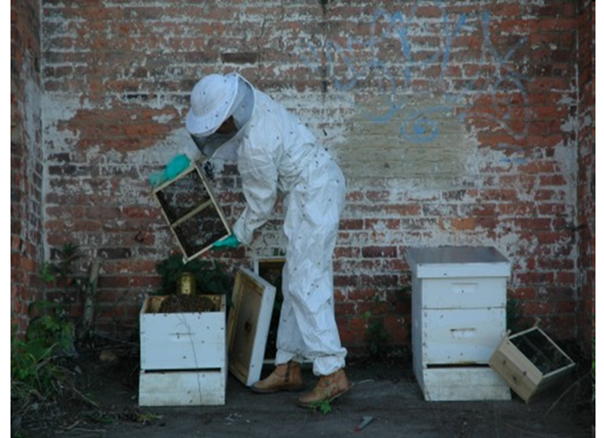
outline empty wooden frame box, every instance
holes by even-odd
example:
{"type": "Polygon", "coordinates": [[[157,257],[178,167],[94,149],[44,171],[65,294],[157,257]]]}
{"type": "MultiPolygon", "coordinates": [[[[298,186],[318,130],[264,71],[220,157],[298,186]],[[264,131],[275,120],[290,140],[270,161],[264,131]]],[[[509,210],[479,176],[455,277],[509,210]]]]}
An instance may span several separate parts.
{"type": "Polygon", "coordinates": [[[493,247],[437,247],[433,248],[408,248],[407,258],[412,274],[412,345],[414,373],[426,400],[434,401],[489,400],[507,400],[512,397],[507,383],[488,365],[490,357],[506,331],[506,284],[511,272],[511,264],[493,247]]]}
{"type": "Polygon", "coordinates": [[[276,287],[246,268],[240,268],[236,277],[231,307],[228,319],[228,359],[230,372],[241,382],[248,387],[259,380],[263,366],[272,313],[276,292],[276,287]]]}
{"type": "Polygon", "coordinates": [[[226,315],[226,295],[206,295],[207,300],[213,303],[213,310],[209,307],[204,311],[195,312],[169,313],[162,312],[161,305],[169,296],[149,296],[145,299],[140,315],[140,355],[141,369],[139,379],[139,406],[173,406],[224,405],[227,373],[226,315]]]}
{"type": "Polygon", "coordinates": [[[160,206],[163,214],[184,255],[183,259],[185,263],[210,249],[215,242],[230,235],[231,231],[223,212],[202,169],[199,169],[197,162],[193,164],[174,179],[165,182],[153,190],[153,194],[160,206]]]}
{"type": "Polygon", "coordinates": [[[518,396],[528,403],[545,390],[551,387],[572,370],[575,365],[574,361],[537,326],[512,335],[508,332],[500,342],[490,359],[490,366],[505,380],[518,396]]]}

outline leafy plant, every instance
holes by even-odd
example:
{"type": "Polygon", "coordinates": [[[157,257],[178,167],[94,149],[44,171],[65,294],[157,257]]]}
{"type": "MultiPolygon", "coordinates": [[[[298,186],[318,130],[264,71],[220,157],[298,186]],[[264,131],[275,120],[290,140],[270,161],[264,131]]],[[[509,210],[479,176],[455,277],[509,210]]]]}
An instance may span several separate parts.
{"type": "Polygon", "coordinates": [[[69,286],[75,281],[71,278],[73,275],[73,262],[74,262],[82,257],[78,246],[71,243],[66,243],[61,249],[55,250],[58,257],[58,262],[46,262],[42,265],[41,272],[42,279],[46,283],[50,283],[61,279],[64,283],[64,288],[69,286]]]}
{"type": "Polygon", "coordinates": [[[50,348],[55,355],[66,357],[72,357],[77,355],[75,347],[75,329],[74,324],[68,317],[66,312],[56,304],[44,301],[40,301],[33,304],[39,308],[47,308],[56,309],[51,313],[46,313],[41,316],[33,318],[30,322],[26,334],[26,340],[30,349],[36,349],[43,350],[50,348]]]}
{"type": "Polygon", "coordinates": [[[11,425],[13,436],[17,436],[24,418],[35,408],[38,415],[43,406],[53,406],[56,400],[66,392],[72,392],[73,386],[73,373],[64,364],[66,358],[64,352],[73,347],[72,339],[73,327],[66,322],[53,315],[46,315],[30,323],[25,338],[16,336],[14,328],[11,334],[11,414],[12,418],[11,425]]]}
{"type": "Polygon", "coordinates": [[[376,319],[370,322],[373,314],[368,310],[363,316],[366,322],[367,330],[366,336],[367,342],[367,349],[370,356],[375,357],[380,356],[384,351],[384,346],[388,337],[387,333],[382,322],[376,319]]]}
{"type": "Polygon", "coordinates": [[[55,396],[62,387],[62,382],[66,377],[67,370],[60,363],[65,356],[62,350],[68,349],[69,340],[60,338],[73,328],[50,316],[46,316],[37,320],[39,323],[30,324],[25,339],[21,339],[14,336],[11,337],[11,381],[18,387],[24,389],[17,393],[24,395],[33,393],[42,399],[55,396]]]}
{"type": "Polygon", "coordinates": [[[384,326],[382,319],[377,318],[374,314],[384,303],[384,300],[376,293],[371,299],[372,303],[371,309],[366,311],[362,316],[365,321],[366,329],[367,352],[370,357],[381,357],[385,352],[388,338],[388,334],[384,326]]]}
{"type": "Polygon", "coordinates": [[[65,308],[72,297],[71,291],[75,291],[76,295],[80,295],[84,304],[83,314],[80,325],[78,339],[88,339],[94,317],[94,308],[96,297],[98,276],[100,267],[100,263],[98,259],[94,259],[91,264],[90,271],[90,275],[88,279],[82,278],[75,273],[74,262],[84,257],[78,246],[72,243],[67,243],[60,249],[56,250],[57,261],[49,262],[45,262],[42,266],[40,274],[45,284],[54,283],[58,286],[63,288],[62,304],[65,308]]]}
{"type": "Polygon", "coordinates": [[[330,401],[327,398],[326,400],[314,402],[311,406],[312,411],[318,411],[325,415],[331,413],[332,409],[330,401]]]}

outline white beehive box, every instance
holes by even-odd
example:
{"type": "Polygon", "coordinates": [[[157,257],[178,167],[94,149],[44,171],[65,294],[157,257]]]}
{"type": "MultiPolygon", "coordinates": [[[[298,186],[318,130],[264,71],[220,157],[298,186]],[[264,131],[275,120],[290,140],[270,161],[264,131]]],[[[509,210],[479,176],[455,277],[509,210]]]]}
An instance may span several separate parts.
{"type": "Polygon", "coordinates": [[[574,361],[537,326],[513,335],[506,334],[497,347],[490,359],[490,366],[505,380],[518,396],[527,403],[533,400],[536,396],[552,386],[573,369],[575,365],[574,361]]]}
{"type": "Polygon", "coordinates": [[[435,248],[411,248],[407,250],[407,260],[412,270],[412,343],[414,372],[426,400],[507,400],[511,398],[510,389],[504,380],[488,366],[489,359],[506,330],[506,284],[511,272],[511,265],[495,248],[455,247],[435,248]]]}
{"type": "Polygon", "coordinates": [[[221,405],[225,403],[227,367],[226,332],[226,300],[224,295],[208,296],[217,303],[217,311],[172,313],[159,313],[160,305],[167,296],[150,296],[145,299],[140,315],[140,329],[141,369],[139,383],[139,406],[179,406],[202,405],[221,405]]]}

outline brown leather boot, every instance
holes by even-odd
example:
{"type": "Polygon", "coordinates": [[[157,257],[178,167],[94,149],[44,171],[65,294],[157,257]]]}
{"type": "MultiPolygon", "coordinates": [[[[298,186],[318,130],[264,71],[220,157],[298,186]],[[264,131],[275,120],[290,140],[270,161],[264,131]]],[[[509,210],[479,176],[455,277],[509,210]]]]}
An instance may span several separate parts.
{"type": "Polygon", "coordinates": [[[346,392],[350,389],[350,384],[342,367],[341,369],[332,374],[327,376],[321,376],[317,384],[313,390],[301,396],[298,400],[298,405],[307,408],[312,408],[316,407],[321,403],[325,401],[332,401],[346,392]]]}
{"type": "Polygon", "coordinates": [[[289,363],[277,365],[274,371],[266,378],[255,383],[251,386],[251,390],[256,393],[264,394],[273,393],[280,391],[300,391],[304,388],[300,364],[291,360],[289,363]]]}

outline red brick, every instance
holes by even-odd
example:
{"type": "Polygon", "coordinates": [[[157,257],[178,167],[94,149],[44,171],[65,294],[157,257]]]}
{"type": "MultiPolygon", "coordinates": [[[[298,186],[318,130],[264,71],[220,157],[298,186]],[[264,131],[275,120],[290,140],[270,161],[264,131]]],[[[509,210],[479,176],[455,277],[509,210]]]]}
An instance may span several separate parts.
{"type": "Polygon", "coordinates": [[[365,196],[366,200],[373,202],[378,202],[383,201],[389,199],[390,193],[389,191],[366,191],[365,196]]]}
{"type": "Polygon", "coordinates": [[[538,242],[541,244],[552,244],[568,242],[571,238],[570,233],[556,232],[543,232],[543,231],[536,234],[538,242]]]}
{"type": "Polygon", "coordinates": [[[400,229],[400,219],[366,219],[364,222],[364,227],[365,229],[378,231],[383,230],[396,230],[400,229]]]}
{"type": "Polygon", "coordinates": [[[357,276],[347,275],[342,275],[334,274],[334,286],[339,287],[352,286],[356,286],[358,283],[358,278],[357,276]]]}
{"type": "Polygon", "coordinates": [[[472,230],[476,228],[476,220],[473,218],[460,218],[458,219],[451,219],[451,226],[453,230],[462,231],[472,230]]]}
{"type": "Polygon", "coordinates": [[[525,272],[523,273],[518,273],[516,274],[519,281],[528,284],[551,284],[554,282],[555,276],[553,272],[525,272]]]}
{"type": "Polygon", "coordinates": [[[371,276],[363,275],[360,276],[360,284],[363,286],[370,286],[374,288],[398,287],[398,276],[394,275],[385,275],[375,274],[371,276]]]}
{"type": "Polygon", "coordinates": [[[562,271],[560,271],[556,273],[556,282],[560,285],[569,285],[574,286],[576,282],[576,276],[574,272],[562,271]]]}
{"type": "Polygon", "coordinates": [[[398,252],[396,247],[387,247],[372,246],[368,247],[363,247],[361,253],[363,258],[392,258],[398,256],[398,252]]]}
{"type": "Polygon", "coordinates": [[[385,205],[382,207],[385,214],[389,215],[412,216],[420,214],[422,208],[420,204],[401,204],[399,205],[385,205]]]}
{"type": "Polygon", "coordinates": [[[360,249],[355,247],[346,247],[336,246],[334,253],[334,257],[337,261],[339,259],[352,258],[358,258],[360,255],[360,249]]]}
{"type": "Polygon", "coordinates": [[[363,223],[364,225],[364,220],[362,219],[341,219],[340,222],[339,226],[340,230],[360,230],[364,228],[363,223]]]}

